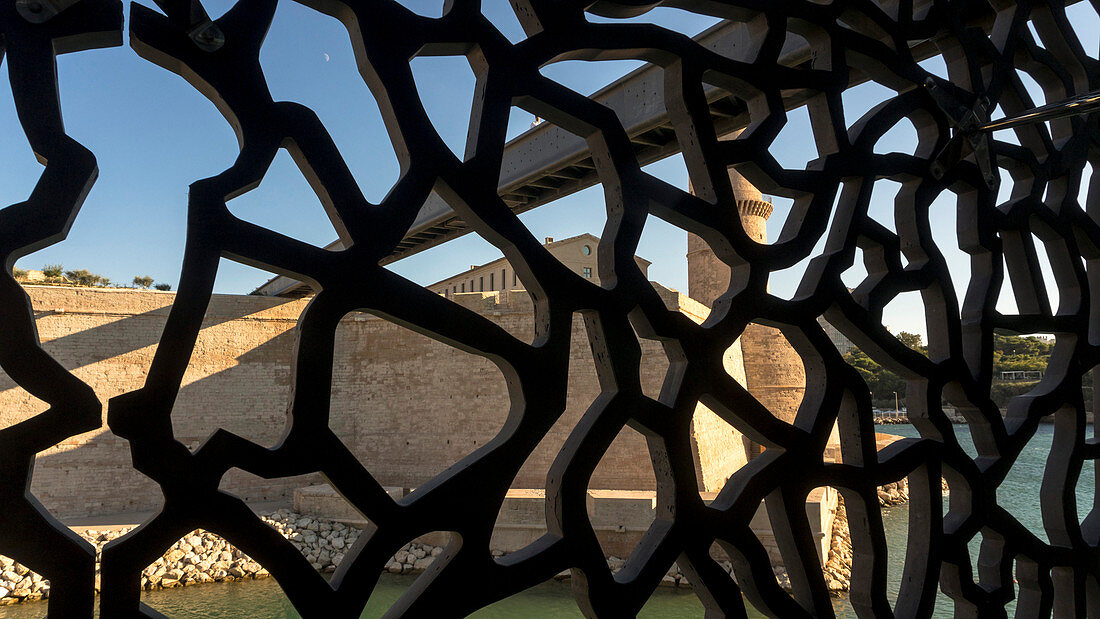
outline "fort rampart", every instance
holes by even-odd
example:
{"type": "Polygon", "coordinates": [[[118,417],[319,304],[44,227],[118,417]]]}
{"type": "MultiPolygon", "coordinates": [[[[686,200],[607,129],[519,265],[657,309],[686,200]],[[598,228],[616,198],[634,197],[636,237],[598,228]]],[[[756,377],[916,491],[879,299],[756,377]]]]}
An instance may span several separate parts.
{"type": "MultiPolygon", "coordinates": [[[[503,376],[492,363],[370,315],[350,314],[338,328],[332,395],[331,427],[385,487],[416,487],[485,443],[501,428],[510,405],[503,376]]],[[[170,293],[110,289],[27,286],[42,343],[49,353],[94,389],[104,405],[104,427],[63,442],[38,456],[32,490],[48,509],[63,517],[155,510],[161,499],[157,486],[132,468],[128,444],[106,429],[107,399],[142,386],[175,295],[170,293]]],[[[192,449],[220,427],[264,445],[273,445],[282,433],[291,381],[294,327],[307,301],[257,296],[214,295],[173,413],[174,434],[192,449]]],[[[568,434],[600,391],[582,319],[575,316],[567,410],[515,478],[514,488],[541,488],[549,466],[568,434]]],[[[740,434],[702,407],[695,417],[693,440],[700,491],[714,491],[746,460],[740,434]]],[[[617,439],[591,479],[592,489],[653,490],[655,482],[643,436],[628,428],[617,439]]],[[[529,296],[521,291],[456,295],[454,300],[488,317],[521,339],[531,341],[534,322],[529,296]]],[[[233,470],[223,480],[222,488],[250,501],[286,500],[296,488],[323,481],[318,475],[266,480],[233,470]]],[[[0,427],[6,427],[42,411],[45,407],[0,372],[0,427]]],[[[642,383],[649,396],[657,397],[669,362],[658,343],[643,340],[642,383]]],[[[667,305],[701,322],[708,308],[679,293],[657,286],[667,305]]],[[[744,383],[739,345],[727,354],[727,370],[744,383]]]]}

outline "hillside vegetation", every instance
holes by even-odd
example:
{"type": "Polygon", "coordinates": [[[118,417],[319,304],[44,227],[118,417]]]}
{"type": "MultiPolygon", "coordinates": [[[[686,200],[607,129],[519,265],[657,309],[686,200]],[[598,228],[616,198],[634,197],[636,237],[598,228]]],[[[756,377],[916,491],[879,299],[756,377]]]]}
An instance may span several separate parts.
{"type": "MultiPolygon", "coordinates": [[[[1054,338],[1019,336],[994,334],[992,399],[1000,407],[1005,407],[1011,398],[1031,390],[1039,381],[1038,376],[1032,376],[1027,380],[1011,380],[1011,375],[1001,376],[1005,372],[1034,372],[1045,373],[1049,358],[1054,348],[1054,338]]],[[[896,391],[899,403],[904,407],[907,387],[906,380],[882,366],[861,350],[854,348],[844,356],[846,361],[858,371],[871,392],[873,404],[877,407],[893,409],[896,391]]],[[[927,354],[927,349],[919,335],[901,331],[897,336],[902,343],[922,354],[927,354]]],[[[1084,392],[1086,408],[1092,408],[1092,380],[1090,371],[1083,379],[1084,392]]]]}

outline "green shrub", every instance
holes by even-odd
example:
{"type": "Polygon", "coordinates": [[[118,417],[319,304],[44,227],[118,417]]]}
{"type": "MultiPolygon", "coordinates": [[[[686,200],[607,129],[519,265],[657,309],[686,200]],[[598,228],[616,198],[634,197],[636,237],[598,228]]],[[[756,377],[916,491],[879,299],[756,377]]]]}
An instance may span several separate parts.
{"type": "Polygon", "coordinates": [[[106,281],[110,281],[99,275],[91,272],[86,269],[73,270],[65,271],[65,275],[69,280],[78,285],[85,286],[94,286],[106,281]]]}

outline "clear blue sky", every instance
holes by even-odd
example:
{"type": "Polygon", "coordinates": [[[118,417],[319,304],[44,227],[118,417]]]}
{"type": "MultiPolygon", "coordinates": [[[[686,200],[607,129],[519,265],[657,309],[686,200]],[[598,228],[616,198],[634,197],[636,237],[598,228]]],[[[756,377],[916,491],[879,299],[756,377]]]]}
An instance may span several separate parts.
{"type": "MultiPolygon", "coordinates": [[[[211,104],[180,78],[139,58],[129,47],[124,47],[61,56],[59,63],[60,87],[67,131],[97,155],[101,172],[67,240],[20,260],[20,268],[37,268],[50,263],[88,269],[124,284],[140,274],[174,285],[178,282],[184,244],[187,187],[191,182],[217,173],[229,166],[238,151],[233,131],[211,104]]],[[[358,75],[345,29],[336,21],[291,1],[281,2],[261,57],[275,99],[298,101],[314,109],[332,134],[369,200],[378,201],[396,181],[398,167],[374,100],[358,75]]],[[[236,215],[319,246],[336,238],[314,194],[284,151],[258,189],[230,202],[236,215]]],[[[419,58],[412,63],[421,95],[441,135],[454,150],[463,150],[474,79],[464,58],[419,58]]],[[[0,162],[0,205],[25,200],[42,170],[22,137],[6,78],[0,84],[0,162]]],[[[565,237],[585,232],[600,235],[604,219],[603,195],[597,186],[523,215],[523,219],[537,237],[565,237]]],[[[425,285],[500,256],[495,248],[474,234],[392,264],[393,271],[425,285]]],[[[653,262],[650,278],[686,292],[686,233],[651,217],[638,253],[653,262]]],[[[587,95],[640,65],[635,62],[570,62],[549,66],[543,74],[587,95]]],[[[808,118],[803,109],[793,113],[771,151],[782,165],[800,168],[817,154],[810,151],[808,118]]],[[[935,209],[934,230],[949,260],[961,293],[969,272],[965,255],[956,248],[954,202],[943,197],[935,209]]],[[[215,289],[222,293],[247,293],[272,275],[224,259],[215,289]]],[[[700,32],[716,20],[672,9],[658,9],[635,21],[651,21],[687,34],[700,32]]],[[[925,332],[920,306],[900,299],[888,307],[884,320],[892,329],[925,332]]],[[[850,92],[844,100],[849,124],[892,92],[871,83],[850,92]]],[[[512,41],[523,34],[506,0],[483,0],[484,11],[512,41]]],[[[1083,2],[1070,9],[1090,51],[1097,51],[1100,23],[1083,2]]],[[[647,167],[650,173],[686,189],[688,174],[677,155],[647,167]]],[[[912,152],[916,135],[910,126],[898,126],[879,144],[880,151],[912,152]]],[[[893,229],[890,183],[879,183],[872,210],[881,223],[893,229]]],[[[776,295],[790,296],[805,264],[773,276],[771,288],[776,295]]],[[[777,198],[768,237],[776,238],[791,204],[777,198]]],[[[439,15],[443,1],[410,0],[402,3],[422,15],[439,15]]],[[[508,127],[510,138],[528,128],[533,117],[515,108],[508,127]]],[[[203,2],[215,18],[233,3],[222,0],[203,2]]],[[[863,276],[858,266],[845,279],[852,286],[863,276]]],[[[942,74],[942,63],[930,62],[927,68],[942,74]]]]}

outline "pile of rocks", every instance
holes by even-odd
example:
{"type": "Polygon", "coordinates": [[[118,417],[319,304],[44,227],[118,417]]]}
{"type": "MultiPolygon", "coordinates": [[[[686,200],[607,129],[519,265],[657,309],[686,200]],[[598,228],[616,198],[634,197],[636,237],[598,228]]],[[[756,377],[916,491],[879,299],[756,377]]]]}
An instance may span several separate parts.
{"type": "Polygon", "coordinates": [[[406,574],[422,572],[430,566],[436,557],[442,553],[443,547],[412,543],[407,544],[390,559],[384,567],[388,572],[396,574],[406,574]]]}
{"type": "Polygon", "coordinates": [[[909,425],[910,422],[907,416],[874,416],[874,423],[877,425],[909,425]]]}
{"type": "Polygon", "coordinates": [[[833,523],[832,534],[828,556],[823,572],[827,588],[834,594],[840,594],[850,589],[852,560],[852,547],[850,534],[843,497],[838,495],[838,501],[833,523]]]}
{"type": "MultiPolygon", "coordinates": [[[[217,535],[201,530],[197,530],[174,544],[167,552],[142,571],[141,584],[143,590],[164,589],[213,582],[223,582],[268,576],[268,571],[217,535]]],[[[119,531],[115,538],[125,532],[119,531]]]]}
{"type": "MultiPolygon", "coordinates": [[[[268,577],[268,571],[221,537],[203,530],[196,530],[176,543],[141,573],[141,587],[146,590],[164,589],[211,582],[224,582],[268,577]]],[[[311,517],[283,509],[260,517],[287,539],[319,571],[334,571],[360,534],[360,529],[337,522],[311,517]]],[[[0,556],[0,605],[48,598],[50,590],[50,582],[12,559],[0,556]]],[[[838,593],[849,589],[851,571],[851,543],[842,499],[837,508],[829,557],[824,570],[828,589],[838,593]]],[[[443,547],[411,543],[405,545],[387,562],[385,569],[392,574],[410,574],[422,572],[442,553],[443,547]]],[[[96,548],[96,591],[99,589],[99,556],[105,544],[129,532],[129,528],[108,531],[86,530],[81,535],[96,548]]],[[[879,503],[886,508],[908,501],[908,483],[904,480],[878,488],[879,503]]],[[[691,586],[686,577],[675,564],[661,581],[669,586],[691,586]]],[[[775,565],[774,571],[780,584],[789,589],[789,579],[782,565],[775,565]]],[[[609,556],[608,565],[614,573],[625,567],[625,560],[609,556]]],[[[731,572],[731,564],[724,560],[721,565],[727,572],[731,572]]],[[[565,571],[558,578],[569,578],[569,571],[565,571]]],[[[494,556],[503,556],[501,551],[493,551],[494,556]]]]}
{"type": "Polygon", "coordinates": [[[348,550],[356,541],[360,533],[359,529],[341,523],[299,514],[287,509],[282,509],[261,517],[271,525],[297,549],[301,552],[317,571],[333,571],[340,563],[348,550]]]}
{"type": "Polygon", "coordinates": [[[878,487],[877,492],[879,503],[882,507],[890,507],[902,504],[908,502],[908,488],[907,479],[904,479],[878,487]]]}
{"type": "MultiPolygon", "coordinates": [[[[904,478],[896,482],[879,487],[877,491],[879,502],[882,507],[890,507],[907,503],[909,499],[909,495],[907,479],[904,478]]],[[[946,479],[941,478],[941,487],[942,493],[946,494],[950,491],[946,479]]]]}
{"type": "MultiPolygon", "coordinates": [[[[839,594],[850,590],[852,558],[852,544],[843,497],[838,495],[838,503],[834,519],[828,560],[824,569],[826,584],[831,592],[839,594]]],[[[877,488],[878,500],[881,507],[893,507],[907,502],[909,498],[907,479],[903,479],[877,488]]],[[[941,486],[944,492],[949,491],[946,480],[941,479],[941,486]]]]}
{"type": "MultiPolygon", "coordinates": [[[[159,558],[141,572],[141,585],[144,590],[168,589],[204,583],[263,578],[269,576],[269,572],[243,552],[215,534],[202,530],[196,530],[176,543],[159,558]]],[[[303,515],[284,509],[261,517],[290,541],[318,571],[334,571],[361,533],[358,529],[340,523],[303,515]]],[[[50,582],[11,559],[0,556],[0,605],[44,599],[49,596],[50,582]]],[[[411,542],[402,547],[386,564],[385,570],[394,574],[415,574],[426,570],[443,551],[443,547],[411,542]]],[[[109,542],[128,533],[132,527],[108,531],[86,530],[82,535],[97,551],[96,591],[99,589],[99,560],[103,547],[109,542]]],[[[690,586],[688,577],[674,564],[661,582],[667,586],[690,586]]],[[[608,558],[609,568],[615,573],[625,567],[626,560],[613,556],[608,558]]],[[[782,584],[786,584],[786,575],[782,567],[777,567],[777,577],[782,584]]],[[[733,568],[727,560],[719,564],[729,573],[733,568]]],[[[568,579],[571,573],[567,570],[557,575],[559,579],[568,579]]],[[[496,549],[492,556],[500,557],[506,554],[496,549]]]]}
{"type": "MultiPolygon", "coordinates": [[[[145,590],[167,589],[197,584],[269,577],[269,572],[246,554],[217,535],[203,530],[197,530],[178,541],[141,573],[141,587],[145,590]]],[[[319,570],[333,571],[358,535],[358,530],[339,523],[318,520],[283,510],[261,517],[285,537],[319,570]]],[[[50,582],[10,558],[0,556],[0,605],[49,598],[50,582]]],[[[131,531],[132,527],[107,531],[85,530],[80,535],[96,548],[96,592],[100,585],[99,564],[103,547],[109,542],[131,531]]]]}
{"type": "Polygon", "coordinates": [[[48,597],[50,588],[49,582],[12,559],[0,556],[0,605],[10,604],[22,601],[31,601],[38,600],[48,597]]]}
{"type": "MultiPolygon", "coordinates": [[[[141,588],[147,590],[174,588],[194,584],[268,577],[268,571],[217,535],[201,530],[196,530],[176,543],[158,559],[144,569],[141,574],[141,588]]],[[[50,586],[49,581],[9,558],[0,556],[0,605],[39,600],[49,597],[50,586]]],[[[98,593],[100,584],[99,563],[103,547],[109,542],[128,533],[133,527],[107,531],[87,530],[81,533],[82,537],[96,548],[96,565],[95,588],[98,593]]]]}

